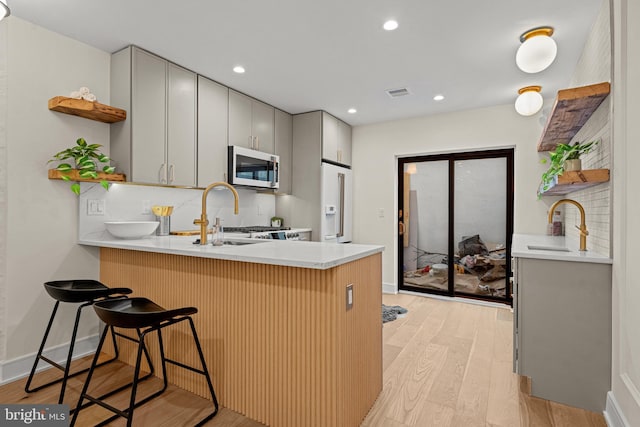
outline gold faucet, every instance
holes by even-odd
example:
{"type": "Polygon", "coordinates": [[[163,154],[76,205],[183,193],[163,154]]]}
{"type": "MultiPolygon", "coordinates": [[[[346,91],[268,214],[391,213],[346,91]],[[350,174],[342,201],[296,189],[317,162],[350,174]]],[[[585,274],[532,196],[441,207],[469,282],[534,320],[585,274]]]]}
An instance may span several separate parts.
{"type": "Polygon", "coordinates": [[[200,245],[207,245],[207,227],[209,223],[207,216],[206,207],[206,202],[207,196],[210,190],[216,187],[221,186],[227,187],[233,193],[235,201],[234,206],[234,214],[238,214],[239,210],[239,196],[236,190],[232,186],[227,183],[223,182],[214,182],[205,188],[203,193],[202,200],[202,206],[201,215],[200,219],[195,219],[194,224],[200,226],[200,245]]]}
{"type": "Polygon", "coordinates": [[[580,226],[576,226],[580,231],[580,251],[587,251],[586,244],[586,238],[589,234],[587,230],[585,218],[585,211],[582,205],[575,200],[567,199],[561,199],[553,204],[550,208],[548,216],[548,222],[552,224],[553,218],[553,213],[557,207],[561,204],[566,203],[572,204],[578,208],[580,212],[581,221],[580,226]]]}

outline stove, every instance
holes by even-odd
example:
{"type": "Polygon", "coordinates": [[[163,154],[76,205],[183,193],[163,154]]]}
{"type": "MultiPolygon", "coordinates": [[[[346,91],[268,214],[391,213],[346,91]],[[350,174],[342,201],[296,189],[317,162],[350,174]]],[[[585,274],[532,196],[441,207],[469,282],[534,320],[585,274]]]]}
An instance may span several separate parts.
{"type": "Polygon", "coordinates": [[[261,226],[253,226],[231,227],[226,227],[225,225],[224,230],[225,232],[234,233],[256,233],[276,231],[281,231],[290,230],[290,227],[283,227],[261,226]]]}
{"type": "Polygon", "coordinates": [[[246,226],[242,227],[224,227],[224,231],[227,233],[240,233],[249,234],[250,239],[251,238],[281,240],[310,240],[310,230],[306,229],[292,229],[289,227],[254,226],[253,226],[246,226]]]}

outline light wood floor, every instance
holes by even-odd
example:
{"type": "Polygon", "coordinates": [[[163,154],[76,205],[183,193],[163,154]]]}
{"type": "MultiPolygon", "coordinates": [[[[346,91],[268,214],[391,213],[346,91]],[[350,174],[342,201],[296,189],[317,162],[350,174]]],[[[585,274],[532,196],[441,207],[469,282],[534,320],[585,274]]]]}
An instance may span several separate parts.
{"type": "MultiPolygon", "coordinates": [[[[406,295],[384,295],[383,302],[388,305],[400,305],[410,310],[406,316],[384,325],[383,332],[384,388],[362,426],[367,427],[450,427],[507,427],[528,426],[607,427],[602,415],[531,397],[527,393],[528,383],[512,373],[512,314],[508,308],[494,308],[406,295]]],[[[135,425],[166,427],[191,426],[211,409],[210,402],[178,388],[170,386],[164,395],[135,410],[135,425]]],[[[5,403],[49,403],[57,401],[58,387],[53,386],[32,394],[24,393],[24,379],[0,387],[0,402],[5,403]]],[[[128,381],[132,371],[129,366],[115,362],[100,369],[92,382],[98,389],[106,389],[128,381]]],[[[207,426],[258,427],[263,425],[222,407],[219,414],[207,426]]],[[[110,415],[106,410],[93,406],[82,411],[76,426],[92,426],[110,415]]],[[[70,380],[65,402],[73,406],[76,402],[84,379],[81,375],[70,380]]],[[[110,403],[122,408],[127,406],[127,392],[112,397],[110,403]]],[[[160,380],[155,379],[144,382],[138,396],[160,385],[160,380]]],[[[39,373],[38,380],[45,380],[47,376],[58,372],[39,373]]],[[[126,425],[122,418],[110,424],[116,426],[126,425]]]]}
{"type": "Polygon", "coordinates": [[[362,425],[366,427],[402,427],[406,426],[435,427],[489,427],[546,426],[607,427],[602,415],[529,396],[527,380],[512,373],[512,314],[509,308],[496,308],[399,294],[382,296],[385,305],[401,305],[409,310],[406,316],[385,324],[383,328],[383,391],[362,425]]]}

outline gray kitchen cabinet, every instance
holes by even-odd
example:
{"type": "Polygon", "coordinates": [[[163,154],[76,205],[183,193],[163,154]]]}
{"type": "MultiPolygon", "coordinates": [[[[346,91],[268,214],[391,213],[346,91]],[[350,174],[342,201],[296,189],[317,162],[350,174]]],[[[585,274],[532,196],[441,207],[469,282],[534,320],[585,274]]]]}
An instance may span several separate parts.
{"type": "Polygon", "coordinates": [[[322,158],[334,162],[350,166],[351,164],[351,128],[348,124],[325,112],[322,112],[322,158]]]}
{"type": "Polygon", "coordinates": [[[198,76],[198,123],[197,127],[198,141],[198,153],[197,160],[198,168],[197,185],[205,188],[208,184],[218,181],[226,181],[227,165],[228,104],[229,89],[217,83],[202,76],[198,76]]]}
{"type": "Polygon", "coordinates": [[[600,413],[605,409],[607,393],[610,389],[611,357],[611,291],[611,264],[562,261],[517,257],[514,264],[514,371],[531,378],[531,395],[600,413]]]}
{"type": "Polygon", "coordinates": [[[276,108],[275,113],[275,124],[274,128],[275,138],[275,154],[279,156],[280,160],[280,168],[279,170],[280,184],[278,193],[291,194],[292,188],[292,167],[293,131],[293,120],[291,115],[276,108]]]}
{"type": "Polygon", "coordinates": [[[274,107],[230,89],[229,92],[229,135],[228,144],[252,149],[270,153],[274,153],[275,148],[274,143],[274,123],[275,111],[274,107]]]}
{"type": "Polygon", "coordinates": [[[125,173],[129,182],[193,186],[196,185],[196,74],[136,47],[131,46],[112,55],[111,66],[111,103],[130,112],[126,121],[116,124],[111,130],[111,157],[115,162],[117,169],[125,173]]]}

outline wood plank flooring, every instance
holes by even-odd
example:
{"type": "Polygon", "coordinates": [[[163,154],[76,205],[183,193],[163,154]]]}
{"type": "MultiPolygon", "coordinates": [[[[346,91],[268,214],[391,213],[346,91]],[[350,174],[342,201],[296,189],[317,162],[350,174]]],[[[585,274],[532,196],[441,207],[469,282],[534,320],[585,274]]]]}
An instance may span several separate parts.
{"type": "MultiPolygon", "coordinates": [[[[385,305],[400,305],[410,310],[406,316],[383,325],[383,352],[384,388],[362,425],[366,427],[476,427],[543,427],[548,426],[571,427],[607,427],[602,415],[528,396],[529,384],[527,380],[512,373],[512,314],[509,310],[400,294],[382,296],[385,305]]],[[[164,395],[135,410],[135,424],[172,427],[191,426],[211,409],[210,402],[176,387],[170,386],[164,395]]],[[[24,379],[0,387],[0,402],[5,403],[48,403],[57,401],[58,387],[53,386],[32,394],[24,393],[24,379]]],[[[129,380],[132,370],[129,366],[115,362],[100,368],[91,384],[98,389],[107,389],[129,380]]],[[[225,427],[258,427],[263,425],[222,407],[218,415],[206,425],[225,427]]],[[[76,426],[92,426],[110,415],[106,410],[93,406],[82,411],[76,426]]],[[[81,375],[70,380],[65,402],[75,405],[85,376],[81,375]]],[[[142,383],[139,396],[161,385],[159,378],[142,383]]],[[[124,392],[111,398],[110,402],[119,407],[125,407],[128,394],[124,392]]],[[[39,374],[36,381],[45,381],[47,376],[59,374],[54,371],[39,374]]],[[[110,425],[121,426],[126,424],[124,419],[115,421],[110,425]]],[[[82,359],[76,366],[89,363],[82,359]]]]}
{"type": "Polygon", "coordinates": [[[409,310],[406,316],[385,324],[383,328],[383,390],[363,423],[362,427],[476,427],[544,427],[549,426],[574,427],[607,427],[602,415],[529,396],[529,380],[512,373],[512,312],[507,308],[498,308],[400,294],[382,296],[385,305],[401,305],[409,310]]]}

